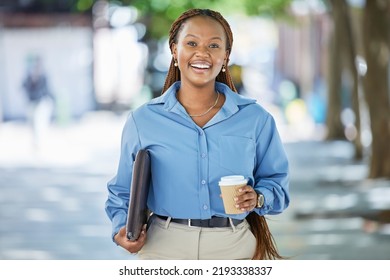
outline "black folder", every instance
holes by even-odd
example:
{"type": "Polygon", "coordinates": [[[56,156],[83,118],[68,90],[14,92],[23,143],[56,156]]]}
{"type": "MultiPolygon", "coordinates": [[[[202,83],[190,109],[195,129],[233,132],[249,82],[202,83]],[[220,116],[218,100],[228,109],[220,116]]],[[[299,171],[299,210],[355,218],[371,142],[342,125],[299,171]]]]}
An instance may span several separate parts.
{"type": "Polygon", "coordinates": [[[130,198],[126,227],[126,235],[129,240],[133,241],[137,240],[141,232],[143,225],[147,223],[148,215],[147,201],[151,178],[151,165],[149,152],[145,149],[141,149],[137,153],[133,167],[130,198]]]}

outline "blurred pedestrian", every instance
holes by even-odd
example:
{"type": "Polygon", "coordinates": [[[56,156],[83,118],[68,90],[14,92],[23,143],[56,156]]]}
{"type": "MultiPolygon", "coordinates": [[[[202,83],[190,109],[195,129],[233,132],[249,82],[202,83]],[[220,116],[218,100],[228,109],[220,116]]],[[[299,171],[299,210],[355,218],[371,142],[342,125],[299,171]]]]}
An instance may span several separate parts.
{"type": "Polygon", "coordinates": [[[27,116],[32,129],[33,137],[33,142],[34,148],[38,149],[41,148],[43,140],[45,136],[50,123],[53,111],[53,96],[49,90],[47,78],[43,68],[42,58],[39,56],[32,56],[30,59],[26,77],[23,82],[23,86],[28,98],[29,102],[27,116]]]}
{"type": "Polygon", "coordinates": [[[233,39],[230,27],[220,13],[206,9],[193,9],[184,13],[173,23],[169,35],[169,43],[172,54],[172,60],[161,96],[152,100],[130,114],[123,130],[121,152],[117,174],[108,184],[109,195],[106,204],[106,211],[113,224],[113,240],[120,246],[144,259],[269,259],[280,258],[265,219],[265,214],[278,214],[284,211],[289,204],[288,161],[272,116],[253,100],[238,95],[229,73],[228,65],[233,39]],[[137,241],[126,240],[125,226],[129,200],[129,187],[132,177],[132,167],[135,156],[140,149],[149,149],[152,165],[152,180],[147,204],[153,214],[149,220],[149,229],[143,231],[137,241]],[[248,185],[244,186],[236,197],[236,207],[244,211],[240,214],[226,214],[220,194],[219,181],[221,176],[240,174],[249,179],[248,185]]]}

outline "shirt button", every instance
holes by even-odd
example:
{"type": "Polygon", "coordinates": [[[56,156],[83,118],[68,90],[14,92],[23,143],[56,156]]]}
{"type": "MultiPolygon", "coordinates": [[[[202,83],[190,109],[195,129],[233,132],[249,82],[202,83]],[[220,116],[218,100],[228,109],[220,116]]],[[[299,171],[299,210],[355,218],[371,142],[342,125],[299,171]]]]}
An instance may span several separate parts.
{"type": "Polygon", "coordinates": [[[203,209],[206,210],[208,209],[208,206],[207,205],[203,205],[203,209]]]}
{"type": "Polygon", "coordinates": [[[199,135],[203,135],[203,131],[199,131],[199,135]]]}
{"type": "Polygon", "coordinates": [[[206,153],[202,153],[201,156],[203,158],[207,157],[206,156],[206,153]]]}
{"type": "Polygon", "coordinates": [[[202,185],[205,185],[206,183],[205,179],[204,181],[203,179],[201,182],[202,185]]]}

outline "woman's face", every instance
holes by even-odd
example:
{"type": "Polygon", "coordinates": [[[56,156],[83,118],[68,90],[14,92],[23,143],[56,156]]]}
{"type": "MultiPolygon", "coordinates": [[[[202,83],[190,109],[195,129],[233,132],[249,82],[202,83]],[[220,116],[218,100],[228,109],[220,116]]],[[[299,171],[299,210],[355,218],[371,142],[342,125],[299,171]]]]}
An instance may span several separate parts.
{"type": "Polygon", "coordinates": [[[220,72],[228,56],[228,52],[226,48],[226,34],[221,24],[217,21],[209,17],[203,16],[195,16],[185,21],[178,34],[177,43],[173,44],[172,51],[174,58],[177,62],[181,73],[181,79],[182,83],[189,83],[194,86],[199,87],[203,87],[215,82],[215,79],[220,72]]]}

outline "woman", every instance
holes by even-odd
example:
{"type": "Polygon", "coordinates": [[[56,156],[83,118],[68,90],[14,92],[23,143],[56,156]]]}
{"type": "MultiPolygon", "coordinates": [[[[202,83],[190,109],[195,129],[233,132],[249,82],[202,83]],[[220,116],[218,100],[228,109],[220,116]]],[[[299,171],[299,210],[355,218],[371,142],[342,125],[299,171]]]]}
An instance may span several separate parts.
{"type": "Polygon", "coordinates": [[[247,99],[237,94],[227,68],[233,40],[230,26],[218,12],[205,9],[193,9],[182,14],[172,25],[169,36],[172,59],[162,94],[130,114],[123,130],[120,161],[117,174],[108,184],[109,195],[106,205],[106,211],[113,224],[113,240],[131,253],[137,253],[141,259],[250,259],[279,258],[263,215],[280,213],[289,205],[288,180],[288,162],[272,116],[253,100],[247,99]],[[147,233],[145,227],[138,240],[128,241],[125,235],[125,227],[129,196],[129,187],[132,176],[131,171],[136,152],[141,149],[148,149],[151,155],[152,169],[152,181],[148,199],[148,207],[154,213],[147,233]],[[221,176],[241,174],[250,180],[236,198],[236,207],[243,210],[242,214],[225,214],[218,184],[221,176]]]}

